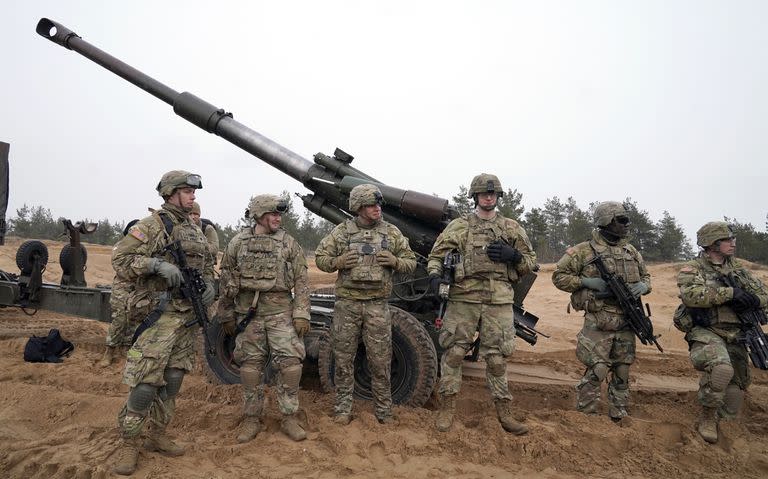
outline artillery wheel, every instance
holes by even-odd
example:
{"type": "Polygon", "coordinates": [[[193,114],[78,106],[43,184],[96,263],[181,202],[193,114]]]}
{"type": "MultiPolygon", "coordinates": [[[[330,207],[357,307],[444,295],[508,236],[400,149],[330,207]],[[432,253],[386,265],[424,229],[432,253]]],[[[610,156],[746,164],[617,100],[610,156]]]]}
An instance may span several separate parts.
{"type": "MultiPolygon", "coordinates": [[[[392,399],[394,403],[416,407],[422,407],[431,396],[437,377],[437,354],[433,343],[428,333],[415,317],[400,309],[390,305],[392,320],[392,350],[391,377],[392,399]]],[[[326,392],[334,390],[334,361],[330,335],[320,337],[318,364],[321,385],[326,392]]],[[[354,394],[356,398],[369,400],[373,398],[371,387],[371,376],[367,364],[364,345],[361,341],[355,360],[355,379],[354,394]]]]}
{"type": "MultiPolygon", "coordinates": [[[[68,244],[62,248],[59,257],[59,262],[63,272],[63,274],[67,275],[71,274],[70,267],[70,258],[73,253],[73,249],[72,245],[68,244]]],[[[84,245],[80,244],[80,248],[83,266],[85,266],[87,259],[87,250],[84,245]]]]}
{"type": "Polygon", "coordinates": [[[428,291],[428,274],[423,264],[420,261],[413,273],[405,273],[395,272],[393,276],[393,292],[395,296],[404,301],[418,301],[424,297],[428,291]]]}
{"type": "Polygon", "coordinates": [[[49,258],[47,246],[39,240],[28,240],[21,244],[16,253],[16,263],[23,274],[28,274],[30,273],[35,260],[39,258],[42,268],[44,270],[49,258]]]}

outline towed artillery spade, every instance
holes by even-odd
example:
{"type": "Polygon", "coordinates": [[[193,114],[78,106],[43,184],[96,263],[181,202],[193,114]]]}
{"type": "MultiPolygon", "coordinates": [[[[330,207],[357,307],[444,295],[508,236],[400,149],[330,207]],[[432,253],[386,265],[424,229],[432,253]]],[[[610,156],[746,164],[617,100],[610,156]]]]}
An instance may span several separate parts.
{"type": "MultiPolygon", "coordinates": [[[[349,219],[348,195],[353,187],[362,183],[376,183],[384,196],[383,216],[402,231],[419,257],[419,267],[413,275],[396,277],[395,295],[391,298],[393,329],[392,390],[394,403],[420,406],[429,398],[437,377],[439,348],[434,322],[439,300],[427,291],[425,259],[437,237],[456,213],[447,200],[426,194],[385,185],[369,175],[351,166],[353,157],[336,148],[333,157],[317,152],[313,163],[233,119],[233,115],[187,92],[180,93],[163,84],[86,42],[69,29],[44,17],[37,25],[37,31],[41,36],[82,55],[172,106],[175,113],[206,131],[217,135],[302,183],[312,193],[301,196],[304,206],[314,213],[336,224],[349,219]]],[[[333,312],[334,296],[315,294],[312,298],[312,331],[305,338],[308,357],[317,359],[321,382],[326,388],[333,385],[333,363],[328,332],[333,312]]],[[[232,360],[233,340],[225,335],[216,323],[208,330],[216,354],[207,357],[208,368],[218,380],[227,383],[239,382],[238,366],[232,360]]],[[[523,309],[522,302],[536,277],[531,273],[516,286],[515,321],[528,333],[527,340],[532,344],[536,342],[535,326],[538,318],[523,309]]],[[[370,378],[361,344],[355,367],[355,392],[359,397],[370,398],[370,378]]]]}

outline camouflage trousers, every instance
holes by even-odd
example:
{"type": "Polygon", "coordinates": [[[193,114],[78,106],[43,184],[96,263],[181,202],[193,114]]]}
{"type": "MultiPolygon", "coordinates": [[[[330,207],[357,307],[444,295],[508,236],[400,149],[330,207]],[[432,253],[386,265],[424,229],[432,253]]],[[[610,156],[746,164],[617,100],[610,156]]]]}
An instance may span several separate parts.
{"type": "Polygon", "coordinates": [[[515,348],[515,334],[513,310],[512,304],[488,304],[451,301],[448,305],[442,328],[439,334],[439,345],[445,349],[441,359],[441,375],[438,392],[443,395],[457,395],[461,387],[463,359],[470,349],[478,329],[480,337],[479,355],[483,358],[486,364],[486,378],[487,384],[494,399],[513,399],[508,389],[508,383],[506,371],[506,358],[510,356],[515,348]]]}
{"type": "Polygon", "coordinates": [[[250,385],[249,381],[243,380],[244,410],[246,415],[257,415],[260,411],[263,398],[263,387],[260,381],[271,353],[272,361],[279,373],[276,394],[279,408],[282,414],[289,415],[297,411],[299,404],[298,394],[301,375],[301,363],[305,357],[305,347],[303,341],[297,335],[293,325],[291,311],[271,315],[254,317],[243,332],[237,336],[233,357],[240,365],[241,371],[253,371],[259,376],[258,385],[250,385]]]}
{"type": "Polygon", "coordinates": [[[629,400],[629,365],[635,361],[635,335],[631,330],[613,331],[603,331],[584,327],[577,336],[576,357],[587,367],[584,375],[576,387],[577,391],[577,409],[583,412],[592,413],[596,412],[600,399],[602,382],[610,375],[608,386],[608,398],[611,405],[621,411],[626,410],[629,400]]]}
{"type": "Polygon", "coordinates": [[[332,341],[335,359],[334,381],[336,388],[335,414],[351,414],[352,409],[354,382],[354,363],[361,336],[365,347],[368,366],[370,371],[375,413],[378,418],[391,416],[392,401],[391,396],[391,378],[392,328],[389,307],[386,299],[362,300],[336,299],[332,328],[332,341]]]}
{"type": "Polygon", "coordinates": [[[117,282],[113,287],[110,296],[111,320],[106,339],[106,345],[110,347],[130,346],[134,332],[143,319],[143,318],[132,317],[129,307],[129,301],[133,293],[129,288],[118,287],[117,282]]]}
{"type": "Polygon", "coordinates": [[[714,366],[721,364],[729,364],[733,369],[734,373],[729,383],[738,386],[742,391],[746,390],[751,382],[751,377],[748,353],[744,345],[726,341],[719,335],[708,329],[696,326],[685,336],[689,343],[691,361],[695,369],[701,372],[698,400],[700,404],[706,407],[720,407],[724,402],[725,391],[715,391],[711,385],[711,373],[714,366]]]}

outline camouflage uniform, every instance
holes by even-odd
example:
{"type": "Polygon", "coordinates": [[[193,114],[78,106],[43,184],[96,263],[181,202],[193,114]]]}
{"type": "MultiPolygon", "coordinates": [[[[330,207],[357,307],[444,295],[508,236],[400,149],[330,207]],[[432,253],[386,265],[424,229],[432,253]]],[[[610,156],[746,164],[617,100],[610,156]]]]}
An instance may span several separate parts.
{"type": "Polygon", "coordinates": [[[129,307],[129,301],[135,290],[134,281],[123,279],[115,274],[112,286],[110,296],[111,320],[106,339],[106,344],[108,348],[127,347],[131,345],[132,337],[137,326],[144,319],[131,314],[129,307]]]}
{"type": "MultiPolygon", "coordinates": [[[[678,274],[677,281],[682,302],[687,309],[679,308],[675,316],[675,325],[686,332],[685,338],[689,345],[691,363],[701,374],[698,399],[704,410],[717,411],[720,417],[728,419],[734,418],[740,409],[744,393],[751,381],[748,353],[745,346],[737,341],[741,335],[741,323],[731,306],[735,288],[728,287],[720,280],[720,276],[731,275],[743,289],[759,299],[759,307],[765,308],[768,303],[768,291],[759,279],[755,278],[740,262],[732,257],[725,257],[720,265],[715,263],[703,252],[699,257],[686,263],[678,274]],[[695,316],[702,319],[694,320],[689,313],[693,308],[697,308],[695,316]],[[681,315],[687,319],[681,328],[681,315]]],[[[724,222],[710,222],[702,228],[711,227],[722,229],[728,228],[724,222]]],[[[713,241],[703,240],[699,230],[699,246],[710,246],[713,241]]],[[[714,433],[716,442],[716,422],[714,433]]]]}
{"type": "Polygon", "coordinates": [[[586,264],[595,257],[595,251],[601,255],[609,272],[615,273],[627,283],[645,282],[650,293],[650,276],[640,253],[624,238],[610,245],[596,229],[591,240],[569,248],[558,262],[552,277],[553,284],[559,289],[571,293],[571,304],[576,310],[585,311],[584,325],[578,336],[576,356],[587,368],[578,386],[577,410],[588,413],[595,413],[600,400],[601,383],[611,371],[611,377],[608,388],[608,395],[611,406],[608,414],[615,420],[625,416],[629,398],[629,367],[635,360],[635,336],[626,321],[624,313],[613,298],[597,299],[593,290],[582,287],[581,278],[600,278],[596,265],[586,264]]]}
{"type": "Polygon", "coordinates": [[[216,264],[220,247],[220,243],[218,235],[216,229],[213,225],[209,224],[205,224],[203,230],[205,236],[208,244],[208,249],[211,256],[214,264],[216,264]]]}
{"type": "MultiPolygon", "coordinates": [[[[339,271],[335,286],[336,300],[331,334],[335,359],[334,381],[336,388],[335,415],[351,417],[354,385],[354,361],[361,336],[366,349],[366,355],[371,374],[371,385],[374,398],[375,414],[380,421],[390,418],[392,405],[390,379],[392,346],[391,319],[387,300],[393,289],[393,272],[411,273],[415,270],[416,260],[406,238],[396,226],[382,220],[371,226],[363,225],[356,217],[337,225],[331,233],[322,240],[316,250],[315,260],[319,269],[326,272],[339,271]],[[334,259],[349,251],[358,253],[356,265],[349,269],[339,269],[334,263],[334,259]],[[392,268],[378,265],[376,259],[377,254],[385,250],[396,256],[396,266],[392,268]]],[[[372,185],[361,185],[352,190],[351,198],[357,193],[372,185]]],[[[371,202],[365,202],[360,205],[350,204],[350,210],[355,211],[371,202]]]]}

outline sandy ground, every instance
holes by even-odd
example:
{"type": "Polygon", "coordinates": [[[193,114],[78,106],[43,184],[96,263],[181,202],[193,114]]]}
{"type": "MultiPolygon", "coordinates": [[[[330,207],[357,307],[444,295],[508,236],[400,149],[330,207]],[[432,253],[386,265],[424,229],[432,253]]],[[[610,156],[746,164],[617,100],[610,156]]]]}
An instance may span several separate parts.
{"type": "MultiPolygon", "coordinates": [[[[554,265],[545,265],[525,305],[542,318],[538,326],[553,338],[541,338],[535,349],[522,342],[508,365],[516,413],[532,430],[526,437],[513,437],[501,431],[484,380],[483,364],[466,364],[466,379],[459,398],[458,420],[451,433],[437,433],[433,428],[434,405],[431,400],[425,408],[396,407],[396,425],[378,425],[368,402],[355,403],[355,420],[345,428],[331,423],[331,397],[322,392],[311,365],[306,366],[299,399],[308,416],[308,440],[296,444],[279,433],[279,415],[271,390],[267,395],[266,428],[252,443],[241,445],[234,440],[241,404],[239,387],[208,384],[200,370],[186,377],[178,402],[177,415],[168,432],[188,448],[185,457],[169,458],[142,450],[137,478],[275,478],[282,477],[449,478],[514,477],[549,478],[604,477],[768,477],[768,374],[757,369],[740,419],[722,424],[720,442],[707,446],[695,433],[697,374],[691,369],[682,335],[671,326],[671,315],[677,303],[674,279],[679,264],[651,265],[654,290],[648,298],[665,353],[638,344],[638,360],[631,369],[632,417],[617,425],[604,416],[586,416],[574,411],[574,385],[583,370],[574,355],[575,337],[583,322],[578,314],[566,314],[567,295],[554,289],[549,279],[554,265]]],[[[32,317],[10,307],[0,312],[0,478],[108,478],[118,441],[115,417],[128,390],[121,382],[121,364],[102,370],[95,365],[104,349],[105,324],[40,311],[32,317]],[[29,334],[44,334],[53,326],[76,345],[75,353],[60,364],[29,364],[21,358],[29,334]]],[[[88,245],[88,284],[111,282],[108,247],[88,245]]],[[[19,241],[12,239],[0,249],[0,269],[16,273],[15,254],[19,241]]],[[[48,242],[51,256],[44,279],[56,283],[61,275],[58,259],[62,243],[48,242]]],[[[312,284],[324,285],[333,279],[313,269],[312,284]]],[[[757,275],[768,281],[768,271],[759,268],[757,275]]]]}

